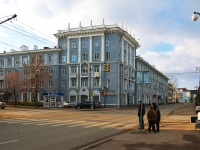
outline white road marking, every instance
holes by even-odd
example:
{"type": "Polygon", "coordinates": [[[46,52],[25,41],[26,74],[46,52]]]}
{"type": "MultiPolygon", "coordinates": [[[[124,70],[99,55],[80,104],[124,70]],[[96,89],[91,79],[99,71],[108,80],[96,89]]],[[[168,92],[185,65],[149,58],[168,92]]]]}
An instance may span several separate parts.
{"type": "Polygon", "coordinates": [[[18,142],[20,140],[13,140],[11,141],[1,142],[0,145],[10,143],[14,142],[18,142]]]}

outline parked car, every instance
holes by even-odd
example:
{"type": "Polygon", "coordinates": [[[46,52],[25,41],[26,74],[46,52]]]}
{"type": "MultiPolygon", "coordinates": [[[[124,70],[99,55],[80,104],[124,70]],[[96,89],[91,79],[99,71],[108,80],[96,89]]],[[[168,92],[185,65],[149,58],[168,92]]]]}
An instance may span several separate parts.
{"type": "Polygon", "coordinates": [[[70,107],[74,106],[74,104],[70,102],[64,102],[63,105],[64,108],[70,107]]]}
{"type": "Polygon", "coordinates": [[[6,104],[4,102],[0,102],[0,106],[3,110],[4,109],[6,104]]]}
{"type": "Polygon", "coordinates": [[[101,105],[99,101],[93,101],[94,107],[99,108],[101,107],[101,105]]]}
{"type": "Polygon", "coordinates": [[[82,102],[77,104],[76,107],[77,109],[86,108],[91,108],[92,110],[92,102],[90,101],[85,101],[87,102],[82,102]]]}

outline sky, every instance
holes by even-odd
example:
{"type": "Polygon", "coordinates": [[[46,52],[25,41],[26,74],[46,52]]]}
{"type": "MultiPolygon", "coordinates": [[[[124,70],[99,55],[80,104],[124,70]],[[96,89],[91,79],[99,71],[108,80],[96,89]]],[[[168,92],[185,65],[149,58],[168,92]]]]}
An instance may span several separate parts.
{"type": "Polygon", "coordinates": [[[19,51],[21,46],[25,45],[32,49],[36,44],[40,50],[45,46],[50,47],[57,46],[57,39],[52,35],[58,32],[58,30],[67,30],[69,22],[71,28],[75,28],[79,27],[80,21],[82,26],[89,26],[92,20],[92,25],[101,25],[104,18],[104,23],[107,25],[111,25],[117,23],[119,27],[123,26],[130,33],[134,36],[141,46],[136,53],[151,65],[155,65],[155,68],[164,74],[169,76],[173,81],[177,81],[179,88],[186,88],[189,90],[196,90],[195,86],[199,86],[200,74],[199,70],[196,71],[196,67],[200,67],[200,18],[196,21],[192,21],[191,18],[194,12],[200,12],[200,0],[0,0],[0,23],[15,14],[18,17],[4,23],[0,24],[0,54],[4,51],[8,52],[12,49],[19,51]]]}

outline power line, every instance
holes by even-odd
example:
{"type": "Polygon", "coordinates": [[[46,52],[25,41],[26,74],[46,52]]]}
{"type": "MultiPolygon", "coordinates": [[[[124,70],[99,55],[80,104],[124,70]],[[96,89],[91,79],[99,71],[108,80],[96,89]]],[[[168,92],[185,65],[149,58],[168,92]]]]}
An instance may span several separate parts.
{"type": "Polygon", "coordinates": [[[48,37],[55,40],[55,39],[39,31],[35,29],[34,28],[27,25],[19,21],[16,21],[28,27],[33,29],[38,32],[43,34],[48,37]]]}
{"type": "Polygon", "coordinates": [[[27,32],[27,33],[42,39],[47,41],[48,42],[49,42],[55,45],[57,43],[54,43],[44,38],[40,37],[36,35],[26,31],[14,26],[9,24],[6,25],[9,25],[22,31],[27,32]]]}
{"type": "Polygon", "coordinates": [[[181,73],[162,73],[168,75],[173,75],[178,74],[176,75],[183,74],[189,74],[200,73],[198,72],[181,72],[183,73],[179,72],[181,73]]]}
{"type": "Polygon", "coordinates": [[[47,44],[49,45],[56,46],[49,43],[45,42],[35,38],[25,34],[18,31],[16,31],[7,27],[3,26],[1,27],[3,27],[14,31],[19,33],[23,35],[34,39],[47,44]]]}
{"type": "Polygon", "coordinates": [[[0,43],[2,43],[9,46],[19,49],[21,48],[16,47],[6,43],[0,41],[0,43]]]}

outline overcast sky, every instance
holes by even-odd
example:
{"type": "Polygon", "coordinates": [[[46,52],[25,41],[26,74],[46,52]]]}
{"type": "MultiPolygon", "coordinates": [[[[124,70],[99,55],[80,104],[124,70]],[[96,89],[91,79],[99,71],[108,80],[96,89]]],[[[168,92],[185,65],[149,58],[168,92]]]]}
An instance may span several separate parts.
{"type": "Polygon", "coordinates": [[[137,55],[139,55],[150,64],[155,66],[159,71],[173,75],[178,81],[178,87],[185,87],[190,90],[194,90],[196,85],[199,85],[200,72],[195,70],[195,68],[200,66],[200,18],[195,22],[191,20],[191,17],[195,11],[200,12],[200,0],[0,0],[0,23],[15,14],[17,15],[17,20],[13,20],[2,24],[0,24],[0,52],[6,51],[10,51],[10,49],[20,50],[19,48],[23,45],[27,45],[29,49],[33,49],[33,45],[37,45],[40,49],[45,46],[52,47],[57,44],[57,39],[52,35],[58,32],[58,30],[66,30],[69,22],[72,29],[78,27],[80,22],[82,26],[89,26],[92,19],[93,25],[101,25],[104,18],[104,20],[106,25],[114,24],[116,23],[121,27],[123,22],[123,27],[128,30],[129,33],[134,34],[141,46],[141,48],[137,49],[137,55]],[[26,33],[28,32],[41,36],[48,39],[49,41],[41,39],[26,33]]]}

